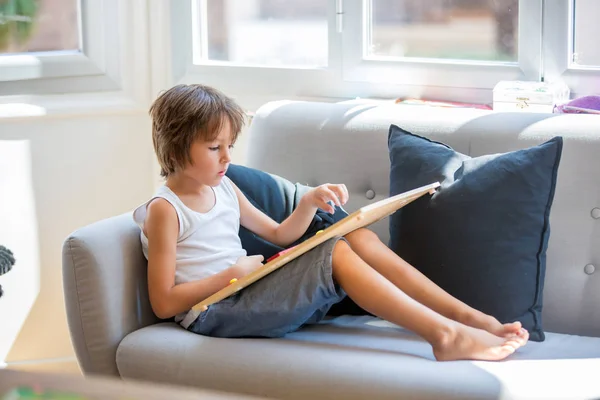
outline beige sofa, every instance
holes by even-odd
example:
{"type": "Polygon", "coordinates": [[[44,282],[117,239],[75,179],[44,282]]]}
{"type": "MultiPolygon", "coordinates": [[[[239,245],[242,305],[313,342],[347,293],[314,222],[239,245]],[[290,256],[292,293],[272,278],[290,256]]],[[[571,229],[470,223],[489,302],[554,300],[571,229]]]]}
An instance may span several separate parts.
{"type": "MultiPolygon", "coordinates": [[[[265,104],[258,112],[250,129],[248,165],[312,186],[328,181],[346,183],[351,194],[348,211],[388,196],[389,186],[388,127],[395,122],[417,134],[445,142],[461,152],[474,156],[508,151],[535,145],[557,135],[564,137],[564,146],[550,221],[552,230],[549,244],[544,294],[543,324],[547,340],[531,343],[504,362],[435,362],[429,345],[416,335],[368,316],[343,316],[301,330],[281,339],[218,339],[191,334],[172,322],[161,322],[153,315],[148,301],[145,274],[146,263],[140,249],[139,232],[128,213],[77,229],[64,243],[64,288],[71,335],[82,370],[87,374],[117,375],[127,379],[142,379],[290,399],[399,399],[600,398],[600,125],[599,116],[500,113],[467,109],[447,109],[364,102],[327,103],[283,101],[265,104]]],[[[385,242],[390,237],[385,219],[372,227],[385,242]]]]}

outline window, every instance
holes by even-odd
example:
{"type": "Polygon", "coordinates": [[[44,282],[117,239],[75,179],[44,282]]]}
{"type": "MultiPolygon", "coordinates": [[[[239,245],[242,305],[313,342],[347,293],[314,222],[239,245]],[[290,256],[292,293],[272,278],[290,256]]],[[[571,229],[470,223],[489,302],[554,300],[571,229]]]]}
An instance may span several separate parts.
{"type": "Polygon", "coordinates": [[[252,93],[252,101],[262,103],[275,93],[279,96],[291,94],[295,97],[335,92],[339,73],[340,37],[331,21],[335,19],[335,2],[331,0],[184,0],[169,2],[154,2],[150,10],[152,53],[171,56],[156,58],[152,69],[166,73],[153,73],[153,92],[180,83],[202,82],[217,87],[234,96],[238,93],[252,93]],[[170,15],[170,19],[165,21],[164,14],[170,15]]]}
{"type": "Polygon", "coordinates": [[[574,40],[573,47],[574,45],[572,61],[576,66],[593,66],[600,67],[600,46],[596,43],[596,38],[600,37],[600,26],[597,19],[600,15],[600,3],[596,0],[574,0],[573,5],[574,10],[573,33],[574,40]]]}
{"type": "Polygon", "coordinates": [[[494,2],[483,0],[433,0],[425,1],[371,0],[368,4],[368,37],[366,56],[373,59],[422,58],[465,60],[505,61],[514,62],[518,61],[518,0],[494,2]]]}
{"type": "Polygon", "coordinates": [[[196,28],[195,42],[196,52],[200,58],[197,63],[209,61],[223,61],[243,65],[322,67],[327,65],[327,43],[328,39],[327,4],[324,0],[271,0],[249,1],[223,0],[207,0],[200,3],[198,18],[194,22],[200,25],[196,28]]]}
{"type": "Polygon", "coordinates": [[[79,19],[78,0],[56,0],[52,1],[24,0],[8,0],[0,3],[0,54],[7,54],[37,52],[71,51],[78,52],[80,48],[79,19]]]}
{"type": "Polygon", "coordinates": [[[343,3],[344,24],[343,31],[343,77],[346,81],[375,82],[392,84],[442,88],[452,96],[461,96],[457,93],[450,93],[455,89],[471,89],[491,91],[499,80],[514,80],[519,79],[538,80],[540,71],[541,49],[541,24],[542,0],[432,0],[425,2],[414,0],[363,0],[343,3]]]}
{"type": "Polygon", "coordinates": [[[600,93],[600,51],[596,43],[597,36],[600,32],[596,20],[600,12],[600,1],[594,0],[559,0],[545,3],[545,10],[543,20],[544,27],[543,56],[543,78],[549,81],[560,79],[565,81],[571,90],[573,97],[600,93]]]}
{"type": "Polygon", "coordinates": [[[170,6],[172,26],[161,33],[157,30],[154,36],[169,35],[171,83],[203,81],[233,94],[246,95],[265,100],[276,98],[310,98],[397,97],[418,96],[447,100],[491,103],[493,87],[501,80],[530,80],[534,81],[564,79],[575,95],[600,90],[600,51],[594,40],[600,33],[595,17],[600,15],[600,1],[591,0],[272,0],[191,0],[187,2],[172,2],[170,6]]]}
{"type": "Polygon", "coordinates": [[[119,89],[119,32],[115,26],[120,7],[116,0],[0,0],[0,96],[19,95],[55,94],[91,91],[107,91],[119,89]]]}

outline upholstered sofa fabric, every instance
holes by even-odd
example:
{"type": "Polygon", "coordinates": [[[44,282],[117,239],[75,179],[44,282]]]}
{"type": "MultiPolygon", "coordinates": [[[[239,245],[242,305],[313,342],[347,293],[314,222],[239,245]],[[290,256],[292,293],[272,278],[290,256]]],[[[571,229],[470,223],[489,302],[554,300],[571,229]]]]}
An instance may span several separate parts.
{"type": "MultiPolygon", "coordinates": [[[[368,325],[363,317],[344,317],[323,325],[303,329],[282,339],[215,339],[192,334],[173,323],[159,323],[150,310],[146,289],[145,263],[139,243],[139,233],[129,213],[79,229],[67,238],[63,249],[63,277],[70,332],[83,373],[118,374],[125,379],[140,378],[287,398],[339,399],[412,397],[417,399],[488,398],[599,398],[600,394],[597,377],[600,343],[600,274],[600,217],[592,211],[600,206],[600,157],[600,120],[596,116],[495,113],[478,110],[455,110],[363,102],[327,103],[282,101],[265,104],[255,115],[251,129],[247,165],[312,187],[321,183],[346,183],[351,199],[344,207],[348,212],[389,195],[389,159],[387,155],[387,133],[393,122],[416,134],[441,142],[470,157],[506,152],[538,145],[556,136],[563,136],[564,144],[550,219],[552,230],[548,246],[543,315],[546,340],[541,343],[532,342],[504,362],[432,362],[430,347],[416,336],[396,328],[368,325]]],[[[382,220],[371,227],[385,242],[389,241],[388,220],[382,220]]]]}
{"type": "Polygon", "coordinates": [[[368,398],[379,399],[500,399],[523,398],[554,399],[597,398],[600,394],[597,377],[600,366],[600,338],[594,338],[548,333],[545,343],[531,342],[507,362],[435,362],[430,345],[412,333],[371,317],[342,317],[321,324],[309,327],[280,339],[222,339],[191,335],[173,324],[162,324],[146,327],[126,337],[118,350],[117,359],[120,373],[127,379],[140,379],[182,384],[214,389],[232,388],[240,392],[286,399],[341,399],[356,400],[368,398]]]}
{"type": "MultiPolygon", "coordinates": [[[[248,154],[248,166],[313,186],[323,182],[344,182],[351,196],[345,208],[348,212],[389,196],[390,165],[387,142],[390,124],[395,124],[412,133],[451,146],[454,150],[470,157],[507,152],[539,145],[557,136],[563,136],[563,147],[550,218],[551,233],[548,243],[542,317],[545,331],[600,336],[600,217],[593,218],[593,210],[600,205],[600,117],[589,115],[541,114],[531,113],[499,113],[482,110],[423,107],[357,100],[343,103],[295,102],[283,101],[265,104],[254,117],[248,154]],[[285,148],[285,152],[272,151],[285,148]]],[[[370,226],[384,242],[389,243],[389,218],[370,226]]]]}
{"type": "Polygon", "coordinates": [[[65,241],[63,247],[63,281],[66,309],[71,337],[80,367],[85,373],[109,375],[118,375],[115,359],[116,350],[122,338],[131,332],[143,327],[160,321],[153,313],[148,298],[146,278],[146,261],[142,253],[139,229],[134,223],[130,212],[91,224],[75,231],[65,241]]]}

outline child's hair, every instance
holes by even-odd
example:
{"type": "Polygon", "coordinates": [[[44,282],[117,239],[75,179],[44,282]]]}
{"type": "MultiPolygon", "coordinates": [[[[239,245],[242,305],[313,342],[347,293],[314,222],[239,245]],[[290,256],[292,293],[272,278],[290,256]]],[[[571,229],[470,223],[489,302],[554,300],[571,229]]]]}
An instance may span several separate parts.
{"type": "Polygon", "coordinates": [[[162,93],[151,106],[149,112],[152,119],[152,135],[154,148],[161,168],[161,177],[166,177],[192,162],[190,154],[190,146],[197,140],[210,141],[215,140],[226,118],[229,122],[232,134],[232,143],[235,143],[244,123],[244,111],[236,102],[221,92],[213,88],[198,84],[177,85],[162,93]]]}

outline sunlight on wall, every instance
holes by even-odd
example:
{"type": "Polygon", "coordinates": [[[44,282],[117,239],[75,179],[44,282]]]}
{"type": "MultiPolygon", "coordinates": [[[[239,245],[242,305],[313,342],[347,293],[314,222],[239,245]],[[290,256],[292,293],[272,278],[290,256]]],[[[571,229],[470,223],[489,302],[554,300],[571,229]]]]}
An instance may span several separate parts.
{"type": "Polygon", "coordinates": [[[0,300],[0,364],[4,364],[4,361],[33,305],[39,292],[40,283],[38,231],[31,171],[31,160],[30,143],[26,140],[0,140],[0,244],[12,251],[16,262],[11,271],[4,275],[0,276],[0,280],[4,293],[0,300]]]}
{"type": "Polygon", "coordinates": [[[46,109],[40,106],[35,105],[31,104],[21,103],[6,103],[4,104],[0,104],[0,118],[5,117],[27,117],[47,115],[46,109]]]}

